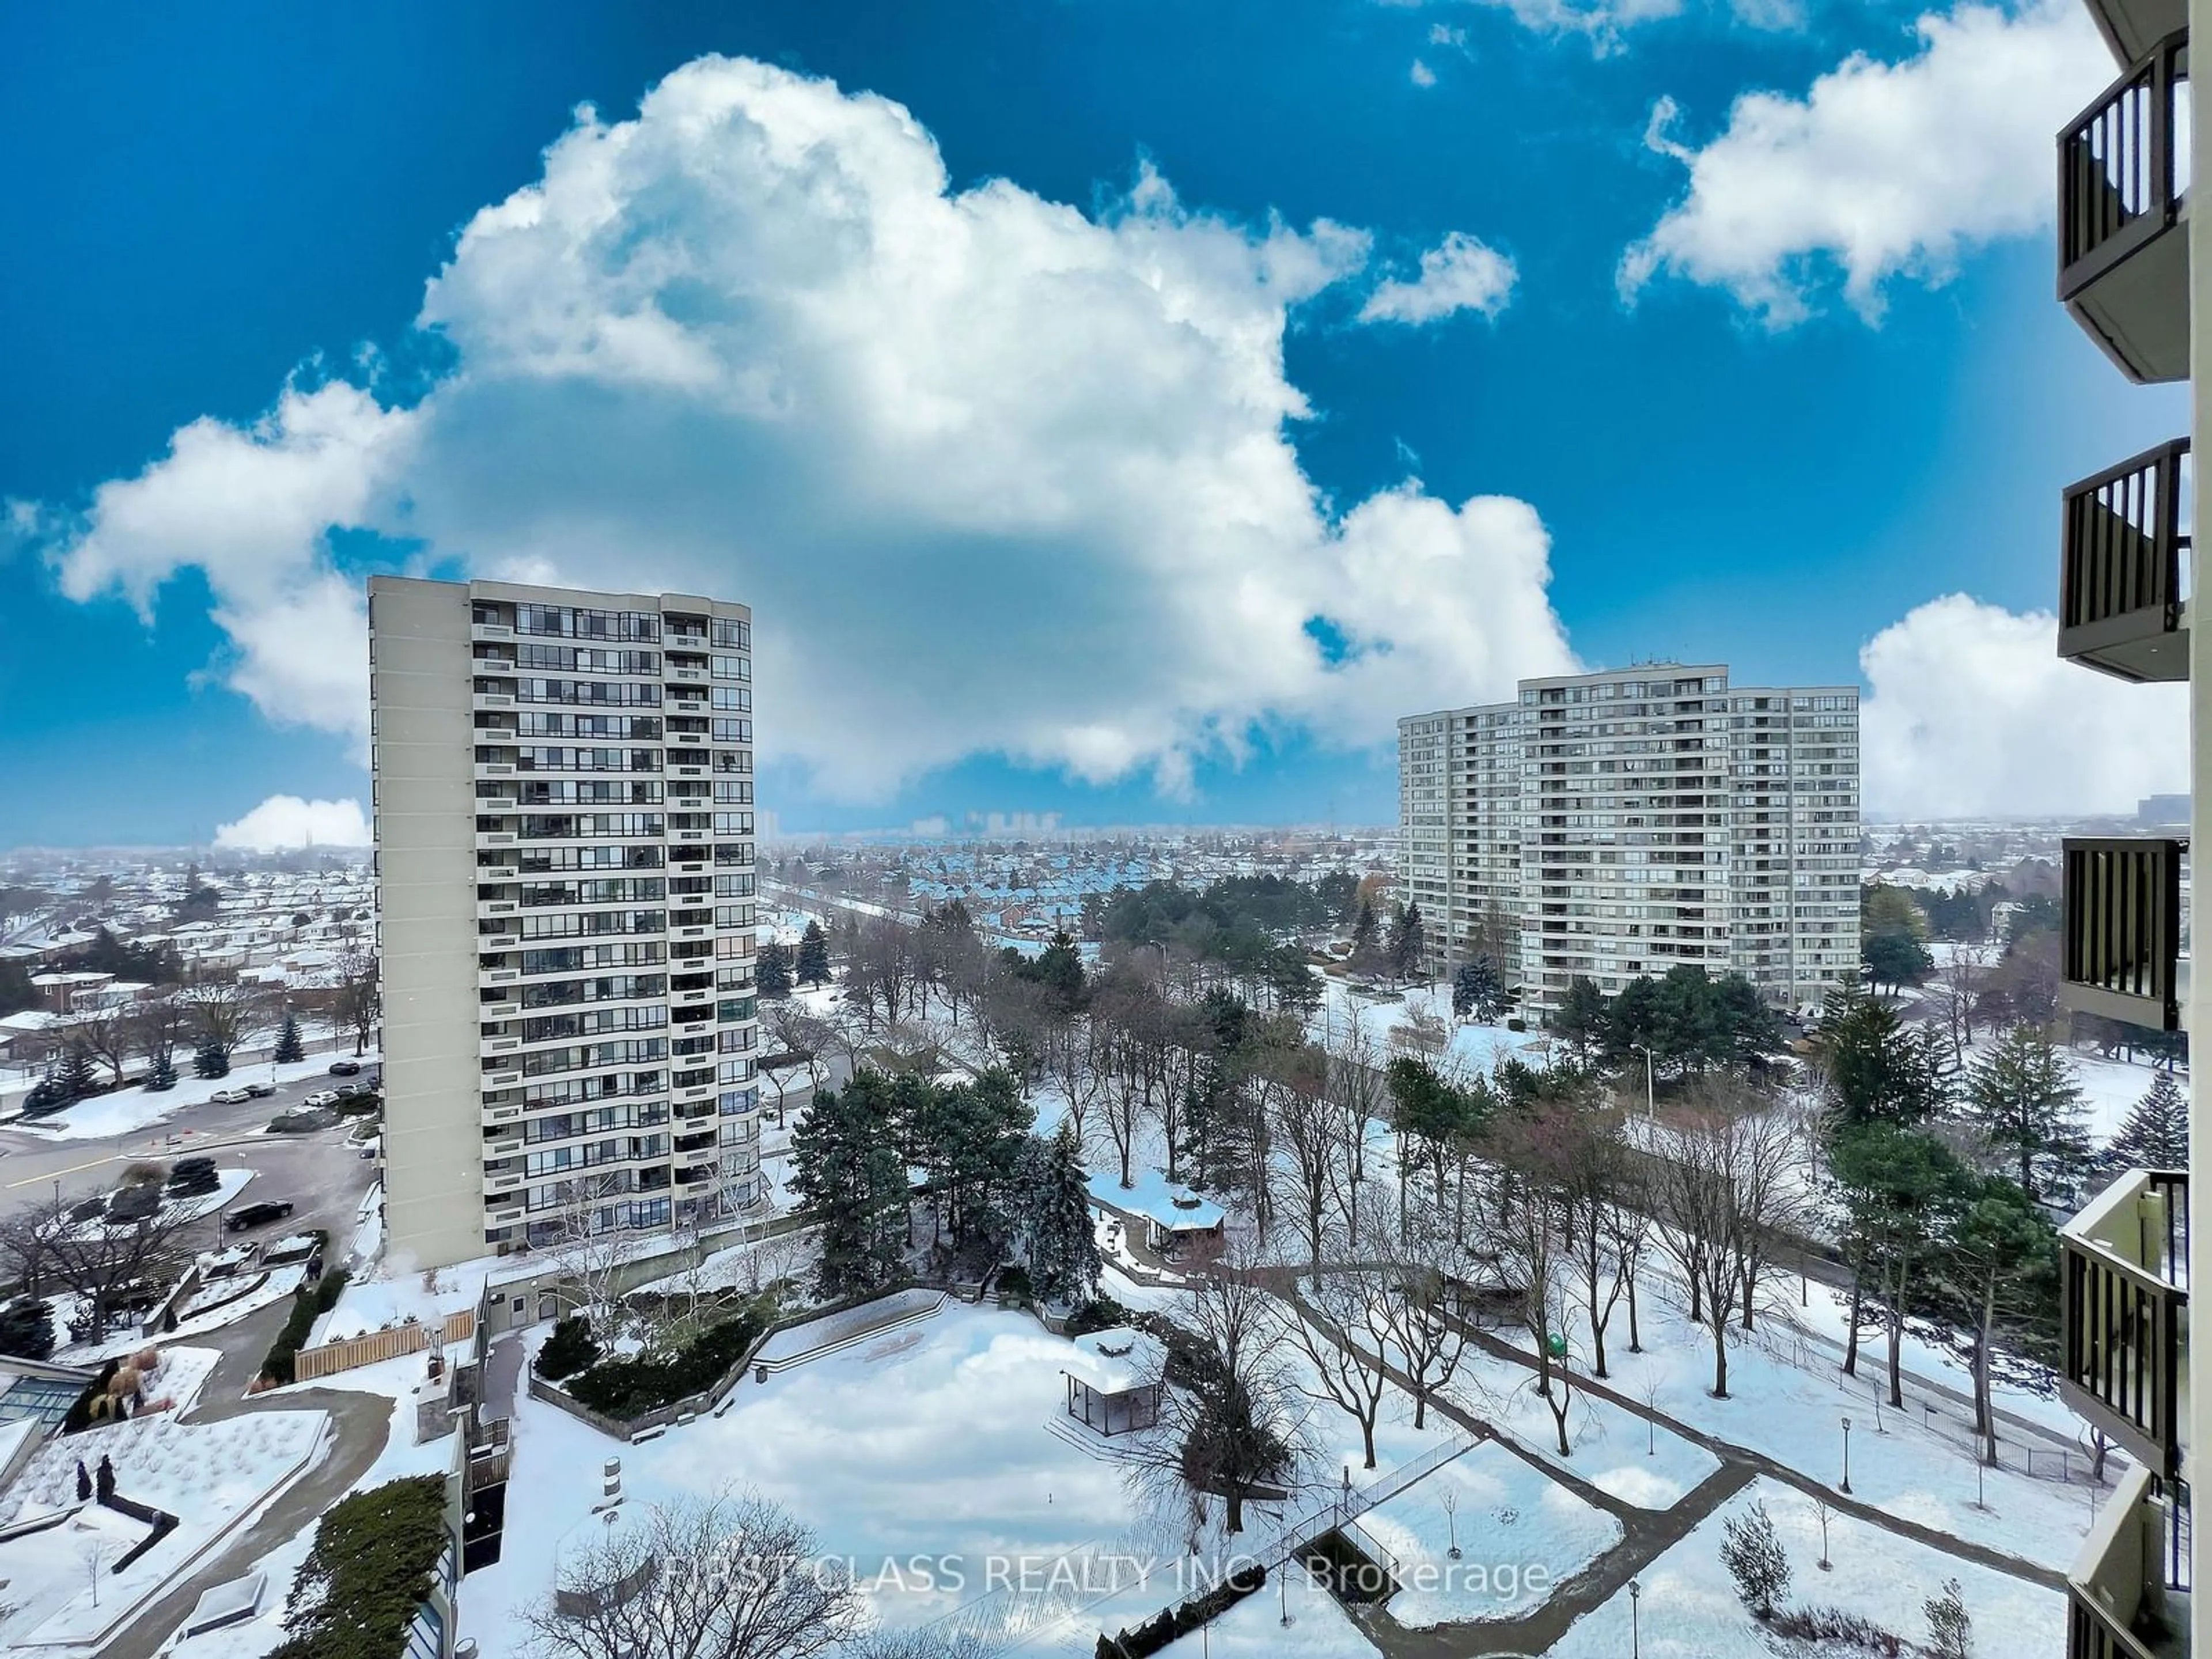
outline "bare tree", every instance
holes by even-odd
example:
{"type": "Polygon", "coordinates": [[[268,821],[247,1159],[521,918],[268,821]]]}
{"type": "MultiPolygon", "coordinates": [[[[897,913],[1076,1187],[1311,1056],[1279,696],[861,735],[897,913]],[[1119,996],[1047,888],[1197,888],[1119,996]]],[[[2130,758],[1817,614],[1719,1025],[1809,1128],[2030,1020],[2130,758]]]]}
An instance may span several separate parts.
{"type": "Polygon", "coordinates": [[[1556,1192],[1534,1184],[1516,1181],[1521,1190],[1498,1209],[1494,1235],[1501,1260],[1510,1273],[1517,1322],[1531,1339],[1536,1360],[1537,1391],[1553,1417],[1559,1455],[1571,1454],[1567,1426],[1573,1398],[1573,1376],[1564,1363],[1564,1330],[1575,1261],[1566,1207],[1556,1192]]]}
{"type": "Polygon", "coordinates": [[[617,1524],[589,1528],[586,1540],[556,1566],[556,1589],[523,1611],[532,1650],[545,1659],[809,1659],[860,1635],[865,1626],[864,1605],[846,1570],[822,1556],[817,1534],[787,1512],[755,1492],[686,1496],[622,1514],[617,1524]]]}
{"type": "Polygon", "coordinates": [[[1728,1331],[1739,1297],[1748,1297],[1776,1236],[1793,1219],[1802,1201],[1796,1176],[1798,1154],[1795,1126],[1731,1085],[1710,1079],[1699,1096],[1676,1115],[1680,1131],[1656,1164],[1650,1188],[1662,1243],[1692,1285],[1693,1319],[1703,1316],[1712,1335],[1715,1356],[1713,1397],[1728,1398],[1728,1331]]]}
{"type": "Polygon", "coordinates": [[[131,1057],[137,1050],[137,1035],[127,1008],[112,1008],[99,1011],[76,1021],[68,1028],[70,1036],[83,1044],[88,1053],[108,1069],[112,1085],[120,1087],[131,1057]]]}
{"type": "Polygon", "coordinates": [[[1309,1044],[1295,1049],[1272,1050],[1261,1060],[1276,1085],[1269,1092],[1274,1142],[1283,1155],[1279,1169],[1287,1177],[1307,1249],[1310,1268],[1317,1274],[1322,1262],[1325,1223],[1332,1206],[1346,1209],[1343,1194],[1349,1182],[1340,1108],[1327,1092],[1328,1065],[1323,1052],[1309,1044]]]}
{"type": "Polygon", "coordinates": [[[824,1022],[793,1000],[769,1005],[763,1017],[773,1052],[763,1055],[758,1067],[777,1092],[777,1124],[781,1127],[786,1115],[784,1097],[791,1074],[804,1068],[808,1077],[810,1097],[820,1088],[825,1057],[832,1037],[824,1022]],[[783,1073],[785,1081],[779,1081],[778,1073],[783,1073]]]}
{"type": "MultiPolygon", "coordinates": [[[[1453,1382],[1468,1341],[1466,1325],[1457,1317],[1455,1305],[1469,1266],[1468,1254],[1431,1212],[1401,1231],[1393,1230],[1379,1214],[1367,1231],[1380,1255],[1387,1283],[1383,1319],[1415,1401],[1414,1427],[1424,1427],[1429,1400],[1453,1382]]],[[[1365,1201],[1378,1212],[1387,1201],[1378,1194],[1365,1201]]]]}
{"type": "Polygon", "coordinates": [[[219,1053],[227,1066],[232,1054],[246,1042],[264,1021],[265,1001],[254,989],[235,981],[208,978],[194,981],[179,994],[193,1041],[219,1053]]]}
{"type": "Polygon", "coordinates": [[[1304,1448],[1302,1396],[1283,1354],[1279,1312],[1247,1262],[1232,1261],[1224,1270],[1198,1282],[1170,1316],[1169,1388],[1164,1390],[1158,1431],[1133,1448],[1127,1479],[1140,1492],[1177,1496],[1192,1505],[1215,1496],[1226,1504],[1225,1531],[1243,1531],[1246,1502],[1285,1489],[1304,1448]]]}
{"type": "Polygon", "coordinates": [[[622,1177],[613,1171],[584,1172],[559,1183],[559,1205],[556,1217],[557,1235],[548,1253],[561,1272],[563,1290],[589,1323],[594,1334],[603,1338],[611,1332],[615,1312],[615,1284],[618,1270],[629,1254],[623,1231],[605,1212],[627,1194],[622,1177]]]}
{"type": "Polygon", "coordinates": [[[1372,1036],[1364,1012],[1354,1005],[1341,1033],[1332,1033],[1328,1070],[1328,1097],[1340,1115],[1345,1146],[1346,1201],[1342,1212],[1352,1244],[1358,1246],[1362,1206],[1358,1201],[1360,1187],[1367,1176],[1364,1164],[1367,1135],[1370,1122],[1389,1117],[1389,1097],[1382,1071],[1386,1057],[1372,1036]]]}
{"type": "Polygon", "coordinates": [[[150,1071],[157,1073],[173,1062],[174,1053],[183,1039],[186,1017],[185,1008],[175,996],[166,996],[140,1002],[134,1006],[130,1016],[130,1034],[137,1051],[148,1060],[150,1071]]]}
{"type": "Polygon", "coordinates": [[[1978,944],[1954,943],[1948,958],[1939,971],[1936,983],[1950,1033],[1955,1064],[1964,1065],[1966,1049],[1973,1041],[1972,1020],[1989,975],[1992,957],[1988,947],[1978,944]]]}
{"type": "Polygon", "coordinates": [[[1365,1469],[1376,1468],[1375,1431],[1389,1389],[1388,1361],[1393,1334],[1384,1286],[1376,1274],[1360,1268],[1336,1267],[1324,1273],[1316,1269],[1303,1286],[1293,1287],[1293,1301],[1281,1318],[1285,1334],[1305,1358],[1315,1382],[1299,1387],[1309,1399],[1337,1407],[1357,1422],[1361,1431],[1365,1469]]]}
{"type": "Polygon", "coordinates": [[[336,982],[331,1008],[331,1028],[337,1035],[351,1035],[356,1058],[364,1054],[374,1036],[380,1015],[380,978],[379,957],[372,951],[351,946],[340,953],[336,964],[336,982]]]}
{"type": "Polygon", "coordinates": [[[138,1219],[117,1223],[100,1217],[81,1222],[71,1218],[74,1201],[54,1198],[42,1200],[0,1219],[0,1267],[27,1292],[48,1296],[59,1289],[73,1291],[84,1298],[83,1321],[92,1335],[105,1336],[112,1315],[139,1291],[171,1284],[182,1273],[191,1254],[185,1234],[198,1218],[191,1206],[164,1203],[138,1219]]]}

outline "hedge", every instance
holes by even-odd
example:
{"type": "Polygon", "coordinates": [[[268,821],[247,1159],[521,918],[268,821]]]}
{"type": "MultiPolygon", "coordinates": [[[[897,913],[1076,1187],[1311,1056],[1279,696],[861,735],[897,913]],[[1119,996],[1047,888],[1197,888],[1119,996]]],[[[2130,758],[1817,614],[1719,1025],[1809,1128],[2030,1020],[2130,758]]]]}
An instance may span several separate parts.
{"type": "Polygon", "coordinates": [[[756,1304],[710,1328],[675,1353],[605,1358],[576,1373],[564,1384],[566,1393],[590,1409],[617,1419],[632,1419],[712,1389],[741,1359],[769,1322],[766,1312],[756,1304]]]}
{"type": "Polygon", "coordinates": [[[536,1370],[550,1381],[559,1382],[595,1364],[601,1358],[601,1348],[590,1334],[589,1322],[580,1316],[569,1316],[556,1322],[537,1358],[536,1370]]]}
{"type": "MultiPolygon", "coordinates": [[[[1125,1629],[1113,1638],[1100,1635],[1096,1650],[1097,1659],[1147,1659],[1182,1637],[1208,1623],[1263,1586],[1267,1570],[1255,1562],[1235,1571],[1212,1589],[1160,1613],[1133,1630],[1125,1629]]],[[[271,1659],[285,1659],[281,1652],[271,1659]]]]}
{"type": "Polygon", "coordinates": [[[343,1499],[325,1515],[286,1603],[287,1638],[269,1659],[401,1659],[416,1609],[432,1590],[438,1565],[449,1541],[447,1482],[442,1475],[404,1479],[343,1499]]]}
{"type": "Polygon", "coordinates": [[[340,1268],[326,1273],[315,1286],[302,1285],[295,1293],[292,1310],[265,1356],[261,1374],[279,1386],[295,1382],[295,1359],[299,1348],[304,1345],[317,1317],[334,1309],[349,1279],[347,1270],[340,1268]]]}

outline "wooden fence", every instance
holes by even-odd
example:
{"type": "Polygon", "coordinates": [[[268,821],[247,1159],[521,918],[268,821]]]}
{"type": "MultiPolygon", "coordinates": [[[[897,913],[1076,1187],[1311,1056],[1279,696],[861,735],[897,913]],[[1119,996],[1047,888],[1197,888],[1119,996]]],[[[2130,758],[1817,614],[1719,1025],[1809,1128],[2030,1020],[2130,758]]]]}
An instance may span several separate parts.
{"type": "MultiPolygon", "coordinates": [[[[432,1327],[412,1322],[300,1351],[295,1358],[295,1381],[306,1382],[425,1350],[433,1346],[432,1327]]],[[[474,1310],[463,1310],[447,1316],[438,1328],[436,1341],[441,1347],[473,1339],[477,1318],[474,1310]]]]}

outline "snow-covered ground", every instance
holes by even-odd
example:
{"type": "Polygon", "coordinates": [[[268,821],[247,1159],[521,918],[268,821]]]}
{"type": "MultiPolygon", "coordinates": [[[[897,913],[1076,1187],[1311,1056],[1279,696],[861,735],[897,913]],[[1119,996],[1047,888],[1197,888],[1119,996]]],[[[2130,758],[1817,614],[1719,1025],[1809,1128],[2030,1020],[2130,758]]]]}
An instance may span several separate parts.
{"type": "Polygon", "coordinates": [[[1204,1630],[1193,1632],[1162,1650],[1163,1659],[1373,1659],[1380,1651],[1364,1634],[1334,1595],[1294,1566],[1239,1602],[1204,1630]],[[1291,1622],[1282,1623],[1286,1612],[1291,1622]]]}
{"type": "Polygon", "coordinates": [[[1439,1067],[1470,1074],[1487,1074],[1508,1054],[1534,1066],[1547,1065],[1553,1045],[1540,1031],[1512,1032],[1501,1024],[1455,1022],[1451,1012],[1450,987],[1444,981],[1423,982],[1400,988],[1380,988],[1375,995],[1335,975],[1323,975],[1323,1000],[1308,1021],[1308,1036],[1332,1049],[1347,1042],[1356,1024],[1375,1047],[1378,1064],[1399,1051],[1393,1035],[1419,1011],[1437,1017],[1449,1034],[1448,1046],[1435,1060],[1439,1067]]]}
{"type": "MultiPolygon", "coordinates": [[[[205,1104],[216,1092],[264,1083],[287,1084],[327,1074],[334,1057],[327,1054],[290,1064],[257,1064],[238,1068],[224,1078],[213,1079],[182,1076],[173,1089],[151,1093],[136,1086],[85,1100],[52,1115],[10,1126],[17,1130],[60,1139],[118,1139],[147,1129],[181,1108],[205,1104]]],[[[360,1058],[363,1068],[380,1063],[380,1051],[373,1050],[360,1058]]]]}
{"type": "Polygon", "coordinates": [[[1623,1537],[1620,1522],[1492,1442],[1474,1448],[1362,1516],[1357,1525],[1394,1556],[1401,1588],[1388,1602],[1389,1617],[1407,1628],[1522,1617],[1548,1599],[1554,1587],[1579,1573],[1623,1537]],[[1461,1553],[1456,1560],[1449,1554],[1455,1536],[1461,1553]]]}
{"type": "Polygon", "coordinates": [[[477,1308],[496,1258],[481,1258],[428,1273],[409,1271],[388,1262],[365,1278],[349,1281],[334,1309],[317,1321],[307,1346],[318,1346],[414,1322],[434,1327],[452,1313],[477,1308]]]}
{"type": "MultiPolygon", "coordinates": [[[[2063,1596],[2020,1579],[1954,1559],[1850,1517],[1834,1514],[1827,1524],[1829,1571],[1820,1571],[1821,1528],[1812,1499],[1792,1488],[1763,1478],[1740,1493],[1640,1574],[1635,1644],[1645,1659],[1771,1659],[1778,1649],[1741,1603],[1718,1555],[1725,1520],[1763,1500],[1784,1544],[1794,1577],[1784,1606],[1828,1605],[1871,1619],[1910,1643],[1923,1642],[1928,1633],[1921,1603],[1954,1577],[1973,1624],[1974,1652],[2019,1659],[2056,1659],[2066,1650],[2066,1620],[2063,1596]]],[[[1619,1659],[1632,1650],[1632,1600],[1626,1588],[1581,1620],[1548,1650],[1553,1659],[1619,1659]]]]}
{"type": "Polygon", "coordinates": [[[38,1645],[93,1642],[207,1547],[242,1523],[307,1468],[323,1449],[329,1419],[322,1411],[263,1412],[212,1424],[185,1424],[167,1413],[51,1443],[39,1451],[0,1504],[0,1522],[14,1522],[76,1510],[60,1527],[0,1545],[0,1576],[9,1579],[12,1607],[0,1620],[0,1642],[38,1645]],[[104,1513],[83,1514],[76,1498],[78,1459],[91,1466],[103,1455],[112,1460],[120,1495],[177,1515],[180,1525],[122,1574],[111,1571],[115,1559],[145,1535],[145,1527],[127,1521],[119,1531],[104,1513]],[[94,1546],[105,1549],[96,1591],[91,1583],[94,1546]],[[58,1548],[72,1558],[60,1571],[52,1558],[58,1548]]]}

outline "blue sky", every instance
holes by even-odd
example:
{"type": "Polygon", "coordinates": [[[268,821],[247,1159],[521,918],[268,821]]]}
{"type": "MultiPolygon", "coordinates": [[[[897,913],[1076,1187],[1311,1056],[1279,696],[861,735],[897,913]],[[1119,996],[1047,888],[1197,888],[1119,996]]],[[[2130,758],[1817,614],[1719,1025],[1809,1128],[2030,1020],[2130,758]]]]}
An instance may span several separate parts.
{"type": "Polygon", "coordinates": [[[1059,809],[1073,822],[1384,820],[1394,811],[1393,716],[1493,695],[1516,674],[1658,656],[1732,661],[1741,678],[1868,684],[1869,804],[1920,813],[2107,807],[2180,781],[2178,742],[2098,743],[2115,691],[2049,661],[2059,486],[2184,428],[2176,393],[2125,386],[2051,301],[2050,135],[2112,71],[2076,5],[2000,9],[1612,0],[1413,4],[1068,0],[1061,4],[274,8],[15,8],[0,15],[0,137],[16,188],[0,349],[0,617],[1,843],[204,841],[272,796],[365,802],[352,589],[375,568],[712,586],[760,611],[763,798],[789,830],[898,823],[934,811],[1059,809]],[[465,225],[541,181],[537,209],[465,225]]]}

